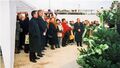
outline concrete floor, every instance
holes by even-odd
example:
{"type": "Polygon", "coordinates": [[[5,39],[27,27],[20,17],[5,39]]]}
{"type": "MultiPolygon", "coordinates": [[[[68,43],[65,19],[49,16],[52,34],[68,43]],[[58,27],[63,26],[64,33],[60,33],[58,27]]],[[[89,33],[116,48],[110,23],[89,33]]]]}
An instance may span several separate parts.
{"type": "Polygon", "coordinates": [[[0,68],[4,68],[4,65],[3,58],[4,57],[0,56],[0,68]]]}
{"type": "Polygon", "coordinates": [[[17,68],[79,68],[80,67],[76,62],[77,57],[79,53],[77,49],[78,47],[75,45],[68,45],[67,47],[63,47],[53,50],[49,49],[51,48],[47,48],[47,50],[43,53],[45,54],[44,57],[43,57],[38,60],[37,59],[37,63],[33,63],[29,61],[28,54],[26,54],[23,52],[19,54],[16,54],[15,57],[15,63],[14,67],[17,68]]]}
{"type": "MultiPolygon", "coordinates": [[[[78,47],[75,45],[68,45],[67,47],[63,47],[53,50],[52,50],[49,48],[48,47],[46,51],[45,49],[44,55],[45,53],[44,57],[43,57],[38,60],[37,59],[37,63],[33,63],[29,61],[29,56],[28,58],[29,54],[24,53],[23,51],[19,54],[15,54],[15,59],[14,68],[80,68],[80,67],[76,62],[77,57],[79,54],[78,50],[77,49],[77,48],[81,48],[82,47],[78,47]]],[[[85,44],[83,48],[86,48],[85,44]]],[[[3,65],[2,63],[2,68],[4,68],[3,65]]],[[[1,56],[0,59],[1,60],[1,56]]],[[[0,63],[1,65],[1,62],[0,63]]]]}

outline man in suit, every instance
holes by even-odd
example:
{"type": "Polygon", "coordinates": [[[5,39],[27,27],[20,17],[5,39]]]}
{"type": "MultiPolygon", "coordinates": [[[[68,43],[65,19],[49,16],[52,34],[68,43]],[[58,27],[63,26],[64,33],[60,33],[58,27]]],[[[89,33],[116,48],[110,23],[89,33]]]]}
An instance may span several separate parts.
{"type": "Polygon", "coordinates": [[[77,44],[77,46],[82,46],[82,36],[84,31],[84,27],[82,22],[80,22],[80,18],[77,18],[77,21],[74,25],[75,38],[75,40],[77,44]]]}
{"type": "MultiPolygon", "coordinates": [[[[43,17],[42,19],[44,12],[43,14],[43,10],[38,10],[38,24],[40,31],[41,39],[40,43],[41,41],[41,50],[45,50],[45,45],[47,45],[46,42],[46,36],[47,28],[47,24],[44,20],[43,17]]],[[[38,56],[42,57],[43,54],[39,53],[38,56]]]]}
{"type": "Polygon", "coordinates": [[[36,63],[37,61],[35,60],[40,58],[36,58],[38,57],[34,54],[37,53],[41,52],[40,46],[41,48],[40,44],[40,40],[41,42],[40,37],[41,39],[40,32],[38,24],[38,13],[35,9],[34,12],[33,10],[31,14],[32,16],[32,17],[29,23],[29,34],[30,46],[29,44],[30,48],[30,56],[29,54],[30,61],[36,63]]]}

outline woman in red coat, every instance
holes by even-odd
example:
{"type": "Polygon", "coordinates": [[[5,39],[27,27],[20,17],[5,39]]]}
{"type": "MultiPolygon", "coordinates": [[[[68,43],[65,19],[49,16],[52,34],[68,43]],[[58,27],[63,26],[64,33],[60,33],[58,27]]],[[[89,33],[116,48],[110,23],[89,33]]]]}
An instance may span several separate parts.
{"type": "Polygon", "coordinates": [[[63,47],[67,45],[67,41],[69,38],[71,28],[69,27],[65,19],[63,17],[62,22],[63,31],[62,34],[63,34],[62,37],[63,35],[62,45],[63,47]]]}

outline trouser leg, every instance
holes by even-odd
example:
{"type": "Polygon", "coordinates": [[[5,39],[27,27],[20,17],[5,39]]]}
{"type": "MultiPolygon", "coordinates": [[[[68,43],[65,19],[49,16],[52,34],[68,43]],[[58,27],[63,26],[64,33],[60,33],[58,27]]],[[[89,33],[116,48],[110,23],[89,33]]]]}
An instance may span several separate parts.
{"type": "Polygon", "coordinates": [[[35,61],[35,56],[36,58],[35,52],[30,52],[29,57],[30,61],[35,61]]]}
{"type": "Polygon", "coordinates": [[[63,46],[67,45],[65,43],[65,37],[63,37],[62,43],[62,47],[63,46]]]}
{"type": "Polygon", "coordinates": [[[82,46],[82,37],[80,41],[80,46],[82,46]]]}
{"type": "Polygon", "coordinates": [[[27,53],[29,52],[29,44],[25,44],[24,47],[24,52],[27,53]]]}
{"type": "Polygon", "coordinates": [[[20,53],[19,44],[20,46],[19,41],[20,40],[16,40],[15,43],[15,51],[16,55],[18,53],[20,53]]]}
{"type": "Polygon", "coordinates": [[[80,42],[77,41],[76,44],[77,42],[77,46],[80,46],[80,42]]]}

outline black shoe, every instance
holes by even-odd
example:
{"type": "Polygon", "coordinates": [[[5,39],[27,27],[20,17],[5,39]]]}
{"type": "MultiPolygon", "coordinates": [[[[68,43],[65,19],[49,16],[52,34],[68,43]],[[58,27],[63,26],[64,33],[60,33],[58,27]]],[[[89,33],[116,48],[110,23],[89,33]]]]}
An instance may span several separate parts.
{"type": "Polygon", "coordinates": [[[15,54],[19,54],[21,52],[19,51],[17,52],[15,52],[15,54]]]}
{"type": "Polygon", "coordinates": [[[25,53],[29,53],[29,51],[24,51],[25,53]]]}
{"type": "Polygon", "coordinates": [[[36,63],[38,61],[34,60],[30,60],[30,62],[36,63]]]}
{"type": "Polygon", "coordinates": [[[16,49],[15,50],[15,54],[19,54],[20,52],[20,50],[16,49]]]}
{"type": "Polygon", "coordinates": [[[66,45],[65,45],[61,47],[66,47],[66,45]]]}
{"type": "Polygon", "coordinates": [[[47,45],[45,45],[45,47],[50,47],[47,45]]]}
{"type": "Polygon", "coordinates": [[[41,54],[44,55],[46,54],[41,54]]]}
{"type": "Polygon", "coordinates": [[[55,50],[55,48],[50,48],[53,50],[55,50]]]}
{"type": "Polygon", "coordinates": [[[41,59],[38,57],[34,58],[37,59],[41,59]]]}
{"type": "Polygon", "coordinates": [[[60,46],[59,46],[55,48],[60,48],[60,46]]]}
{"type": "Polygon", "coordinates": [[[43,50],[46,50],[44,47],[43,50]]]}
{"type": "Polygon", "coordinates": [[[41,54],[36,55],[39,57],[43,57],[43,55],[41,54]]]}

